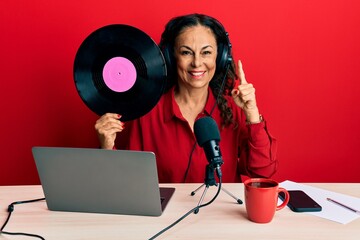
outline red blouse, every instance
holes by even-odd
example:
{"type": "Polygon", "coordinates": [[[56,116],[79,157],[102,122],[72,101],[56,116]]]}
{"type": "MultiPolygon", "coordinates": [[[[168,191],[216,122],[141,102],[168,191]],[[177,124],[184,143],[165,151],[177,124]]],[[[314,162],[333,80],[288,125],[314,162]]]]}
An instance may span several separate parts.
{"type": "MultiPolygon", "coordinates": [[[[174,88],[163,95],[158,103],[150,112],[136,120],[130,121],[125,123],[126,133],[119,134],[121,144],[120,149],[128,149],[154,152],[156,156],[159,180],[160,183],[180,183],[184,182],[203,183],[205,176],[205,168],[208,163],[203,148],[196,144],[196,138],[189,125],[182,115],[178,106],[174,98],[174,88]]],[[[227,96],[228,104],[232,108],[234,120],[239,123],[236,129],[233,124],[225,128],[219,127],[221,139],[219,144],[224,163],[221,167],[223,182],[241,182],[240,175],[246,175],[252,177],[270,177],[275,173],[277,165],[276,152],[276,140],[268,133],[265,121],[257,124],[246,124],[245,114],[234,102],[232,98],[227,96]]],[[[212,92],[209,88],[209,96],[204,111],[198,115],[198,118],[209,115],[216,101],[212,92]]],[[[211,117],[221,126],[220,110],[216,106],[211,117]]]]}

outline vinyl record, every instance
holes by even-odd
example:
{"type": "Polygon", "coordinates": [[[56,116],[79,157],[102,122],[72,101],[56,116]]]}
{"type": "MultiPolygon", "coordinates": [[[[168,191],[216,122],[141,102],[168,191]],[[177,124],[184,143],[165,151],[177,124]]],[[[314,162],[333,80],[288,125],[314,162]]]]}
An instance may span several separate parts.
{"type": "Polygon", "coordinates": [[[75,58],[74,67],[74,78],[77,90],[81,98],[87,106],[89,108],[98,115],[102,115],[108,112],[122,114],[121,121],[127,121],[132,120],[142,116],[151,110],[158,102],[165,88],[166,82],[166,67],[164,58],[160,49],[154,41],[145,33],[138,29],[131,26],[119,24],[114,24],[103,27],[93,32],[85,39],[79,48],[75,58]]]}

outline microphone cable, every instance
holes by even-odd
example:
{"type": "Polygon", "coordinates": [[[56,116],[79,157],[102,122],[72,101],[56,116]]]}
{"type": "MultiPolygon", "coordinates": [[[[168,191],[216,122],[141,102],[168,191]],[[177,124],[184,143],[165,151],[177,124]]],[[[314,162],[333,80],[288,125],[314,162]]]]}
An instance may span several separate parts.
{"type": "Polygon", "coordinates": [[[148,239],[151,240],[152,240],[156,238],[162,234],[166,231],[173,227],[181,221],[187,217],[187,216],[203,207],[210,205],[211,203],[215,201],[215,200],[218,196],[221,190],[222,180],[221,174],[219,177],[218,189],[214,197],[208,202],[199,206],[196,206],[170,225],[159,232],[150,238],[148,239]]]}
{"type": "Polygon", "coordinates": [[[20,204],[29,203],[45,200],[45,198],[41,198],[37,199],[21,201],[17,201],[10,204],[7,209],[9,213],[8,216],[3,225],[0,229],[0,236],[1,234],[16,235],[21,235],[25,236],[38,238],[44,240],[46,239],[42,237],[42,236],[34,234],[18,232],[11,232],[3,231],[3,230],[9,221],[15,206],[16,205],[20,204]]]}

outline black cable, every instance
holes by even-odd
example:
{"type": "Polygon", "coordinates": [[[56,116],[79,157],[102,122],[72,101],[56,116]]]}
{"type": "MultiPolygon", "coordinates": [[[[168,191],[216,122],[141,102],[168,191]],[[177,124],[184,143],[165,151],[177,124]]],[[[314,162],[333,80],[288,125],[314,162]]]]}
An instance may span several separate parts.
{"type": "Polygon", "coordinates": [[[188,165],[184,175],[183,183],[186,183],[186,179],[188,174],[188,170],[189,171],[192,160],[192,156],[197,144],[195,140],[195,142],[193,146],[189,156],[188,165]]]}
{"type": "Polygon", "coordinates": [[[221,190],[222,180],[221,176],[220,174],[219,179],[218,190],[214,197],[207,203],[195,207],[189,211],[177,220],[170,225],[159,232],[152,237],[148,239],[151,240],[152,240],[164,233],[164,232],[168,230],[177,224],[184,219],[189,215],[199,209],[206,206],[210,205],[218,196],[221,190]]]}
{"type": "Polygon", "coordinates": [[[8,211],[9,213],[7,218],[5,222],[1,228],[0,229],[0,236],[1,234],[16,235],[21,235],[25,236],[34,237],[44,240],[46,239],[42,237],[42,236],[34,234],[17,232],[11,232],[3,231],[3,230],[9,221],[13,211],[14,211],[14,205],[22,204],[26,203],[30,203],[40,201],[45,200],[45,198],[41,198],[37,199],[21,201],[17,201],[12,203],[8,206],[8,211]]]}

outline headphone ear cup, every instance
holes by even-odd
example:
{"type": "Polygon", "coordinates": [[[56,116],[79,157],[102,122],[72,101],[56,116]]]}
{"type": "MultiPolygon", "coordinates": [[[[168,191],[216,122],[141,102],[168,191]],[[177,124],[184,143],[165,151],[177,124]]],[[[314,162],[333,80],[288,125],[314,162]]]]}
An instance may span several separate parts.
{"type": "Polygon", "coordinates": [[[216,74],[221,73],[224,68],[226,65],[226,60],[225,60],[227,56],[227,51],[223,44],[218,44],[218,53],[216,61],[216,74]]]}
{"type": "Polygon", "coordinates": [[[173,69],[173,64],[175,64],[175,59],[173,54],[169,48],[169,46],[168,45],[164,45],[161,49],[162,53],[163,53],[166,65],[166,71],[168,76],[172,76],[174,74],[173,69]]]}
{"type": "Polygon", "coordinates": [[[161,50],[164,58],[165,60],[167,75],[167,81],[166,85],[165,90],[166,91],[172,87],[176,78],[176,70],[175,72],[176,67],[176,63],[172,48],[168,44],[164,44],[166,45],[161,46],[161,50]]]}
{"type": "Polygon", "coordinates": [[[216,61],[217,66],[216,67],[216,73],[214,74],[219,74],[226,69],[227,65],[231,63],[232,62],[231,49],[231,44],[228,37],[228,33],[226,33],[226,42],[224,43],[219,43],[218,46],[218,53],[216,61]]]}

